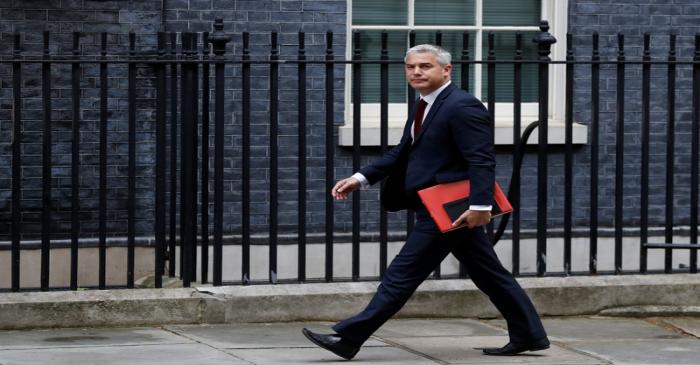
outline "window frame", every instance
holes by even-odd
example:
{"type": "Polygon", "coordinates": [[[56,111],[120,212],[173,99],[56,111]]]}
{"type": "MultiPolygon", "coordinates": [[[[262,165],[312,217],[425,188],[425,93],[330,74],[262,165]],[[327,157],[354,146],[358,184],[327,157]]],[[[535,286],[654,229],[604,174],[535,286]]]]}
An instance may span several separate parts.
{"type": "MultiPolygon", "coordinates": [[[[475,35],[473,59],[484,59],[482,43],[489,32],[517,31],[528,32],[539,31],[539,26],[483,26],[483,0],[475,0],[475,26],[415,26],[414,9],[415,0],[408,0],[408,24],[388,26],[376,25],[352,25],[352,0],[347,0],[346,43],[346,59],[352,58],[352,34],[354,30],[384,30],[473,31],[475,35]]],[[[558,66],[549,68],[549,144],[564,144],[565,78],[565,67],[558,66]]],[[[550,32],[558,41],[553,45],[550,57],[554,60],[563,60],[566,56],[566,32],[568,25],[568,0],[541,0],[541,18],[549,20],[550,32]]],[[[380,103],[362,103],[361,108],[362,115],[361,142],[363,146],[380,146],[380,103]]],[[[495,144],[513,145],[512,129],[513,125],[513,103],[497,102],[495,106],[495,144]]],[[[345,67],[345,124],[339,128],[339,145],[344,146],[352,146],[352,128],[353,114],[351,64],[345,67]]],[[[406,103],[389,103],[389,145],[396,145],[400,139],[407,116],[406,103]]],[[[521,119],[524,127],[538,118],[538,103],[521,103],[521,119]]],[[[476,97],[482,100],[482,78],[485,71],[485,64],[473,64],[475,75],[473,89],[476,97]]],[[[574,123],[573,144],[587,144],[587,126],[574,123]]],[[[537,135],[533,134],[528,143],[537,143],[537,135]]],[[[458,81],[453,76],[453,82],[458,81]]]]}

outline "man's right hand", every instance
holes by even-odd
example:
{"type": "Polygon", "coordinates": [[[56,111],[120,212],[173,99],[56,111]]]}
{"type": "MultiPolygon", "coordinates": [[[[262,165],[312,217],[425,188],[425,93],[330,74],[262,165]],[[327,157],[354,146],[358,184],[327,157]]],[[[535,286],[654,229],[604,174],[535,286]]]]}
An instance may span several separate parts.
{"type": "Polygon", "coordinates": [[[343,200],[347,199],[348,195],[352,192],[359,189],[361,185],[360,181],[352,177],[350,177],[342,180],[338,181],[331,191],[332,196],[337,200],[343,200]]]}

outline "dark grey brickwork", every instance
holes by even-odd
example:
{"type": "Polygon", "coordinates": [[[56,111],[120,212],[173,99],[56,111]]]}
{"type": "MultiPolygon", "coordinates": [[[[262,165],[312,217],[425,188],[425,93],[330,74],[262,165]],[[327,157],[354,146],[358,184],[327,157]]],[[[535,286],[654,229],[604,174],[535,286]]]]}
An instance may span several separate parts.
{"type": "MultiPolygon", "coordinates": [[[[295,57],[298,31],[305,31],[308,56],[322,56],[325,51],[325,31],[333,31],[336,57],[345,57],[346,0],[273,1],[269,0],[68,1],[54,0],[0,0],[0,55],[11,53],[13,31],[23,32],[23,51],[30,53],[41,52],[41,30],[51,30],[53,52],[70,52],[70,33],[75,30],[83,32],[81,42],[84,53],[96,53],[100,31],[110,32],[110,51],[125,53],[128,30],[136,31],[140,51],[153,51],[156,31],[210,31],[214,18],[223,17],[226,31],[234,36],[226,54],[241,56],[241,32],[251,32],[251,54],[264,59],[269,52],[270,32],[278,32],[281,58],[295,57]]],[[[686,59],[692,57],[692,36],[700,30],[700,5],[695,1],[613,1],[569,0],[569,30],[573,34],[577,56],[587,59],[590,53],[590,33],[597,31],[601,34],[601,57],[615,58],[616,32],[625,32],[627,57],[639,57],[643,32],[653,33],[653,56],[666,57],[669,33],[678,32],[678,57],[686,59]]],[[[251,221],[255,233],[266,234],[268,226],[269,198],[269,94],[267,66],[252,66],[252,192],[251,221]]],[[[280,153],[280,192],[279,221],[281,233],[296,232],[297,147],[296,66],[280,66],[280,136],[277,142],[280,153]]],[[[112,235],[124,235],[126,226],[127,104],[125,67],[113,66],[110,84],[110,165],[109,228],[112,235]]],[[[26,237],[35,237],[39,230],[41,171],[41,98],[38,66],[26,66],[24,85],[24,217],[26,237]]],[[[309,66],[308,73],[308,213],[307,220],[311,232],[323,233],[325,197],[324,75],[322,66],[309,66]]],[[[54,66],[54,190],[56,229],[64,238],[69,227],[70,167],[70,75],[67,66],[54,66]]],[[[239,66],[227,66],[225,233],[240,233],[241,78],[239,66]]],[[[154,156],[153,92],[150,69],[143,67],[140,72],[139,97],[143,112],[138,115],[138,234],[148,235],[152,233],[154,156]]],[[[98,115],[96,68],[88,65],[84,70],[82,156],[81,185],[85,236],[91,236],[96,228],[97,178],[96,166],[98,115]]],[[[600,225],[612,226],[613,204],[615,93],[615,69],[604,65],[601,82],[600,225]]],[[[639,223],[639,194],[640,68],[628,67],[626,103],[626,133],[625,223],[639,223]]],[[[682,65],[677,73],[677,179],[675,209],[678,224],[688,224],[689,186],[690,69],[682,65]]],[[[665,68],[659,65],[654,71],[651,221],[655,224],[663,223],[665,127],[666,123],[665,68]]],[[[0,157],[0,239],[6,239],[9,228],[9,165],[11,118],[11,69],[6,65],[0,66],[0,157]]],[[[588,145],[575,147],[575,222],[578,227],[587,227],[590,149],[588,145]]],[[[549,226],[562,227],[563,185],[563,148],[550,147],[549,226]]],[[[536,213],[536,150],[530,149],[523,168],[522,217],[524,228],[534,228],[536,213]]],[[[588,66],[576,66],[575,120],[585,124],[590,123],[590,82],[588,66]]],[[[363,192],[362,218],[364,232],[375,232],[378,224],[378,189],[363,192]]],[[[335,75],[335,125],[343,124],[344,73],[339,65],[335,75]]],[[[499,146],[498,179],[505,188],[509,180],[512,148],[499,146]]],[[[336,203],[336,231],[351,231],[351,203],[336,203]]],[[[336,148],[336,177],[352,174],[350,149],[336,148]]],[[[404,214],[391,214],[391,226],[404,229],[404,214]]],[[[366,148],[363,164],[378,156],[378,149],[366,148]]]]}
{"type": "MultiPolygon", "coordinates": [[[[210,0],[202,1],[27,1],[0,1],[0,55],[12,54],[12,32],[23,32],[22,49],[25,54],[40,54],[42,49],[41,30],[51,30],[51,51],[55,54],[69,54],[72,31],[82,31],[81,48],[86,55],[99,52],[99,31],[109,32],[109,52],[117,54],[126,54],[129,30],[137,33],[138,52],[153,52],[156,31],[211,31],[213,20],[218,16],[225,20],[225,31],[234,36],[227,50],[229,56],[241,57],[241,32],[251,33],[251,52],[254,57],[266,59],[270,49],[270,32],[278,32],[281,58],[296,56],[297,31],[306,32],[307,55],[319,57],[325,54],[325,33],[333,30],[336,56],[344,58],[346,2],[341,0],[307,1],[210,0]]],[[[40,231],[41,193],[41,86],[39,65],[29,65],[23,71],[23,217],[25,238],[36,238],[40,231]]],[[[127,118],[128,112],[126,67],[110,65],[109,134],[109,165],[108,228],[110,235],[123,236],[126,229],[127,163],[127,118]]],[[[70,66],[53,66],[53,178],[54,230],[57,237],[67,238],[70,226],[70,123],[71,117],[70,66]]],[[[269,66],[253,66],[252,71],[252,194],[251,219],[254,233],[267,231],[269,207],[269,66]]],[[[281,232],[294,232],[296,224],[297,155],[296,138],[296,67],[283,65],[280,69],[279,115],[280,187],[279,223],[281,232]]],[[[83,90],[81,134],[81,203],[83,236],[92,236],[97,227],[98,171],[97,165],[99,114],[97,67],[85,66],[83,72],[83,90]]],[[[137,131],[137,234],[151,235],[153,230],[154,150],[153,70],[145,66],[139,68],[137,131]]],[[[322,215],[325,199],[324,165],[325,77],[322,65],[308,68],[308,179],[309,229],[320,232],[325,221],[322,215]]],[[[226,99],[226,233],[240,233],[240,169],[241,91],[240,66],[227,68],[226,99]]],[[[10,65],[2,65],[0,89],[2,132],[0,179],[0,230],[3,240],[8,238],[10,215],[10,154],[12,97],[10,65]]],[[[335,67],[335,124],[343,124],[343,69],[335,67]]],[[[338,176],[349,173],[346,150],[338,149],[338,176]]],[[[338,222],[347,222],[346,209],[339,206],[338,222]]],[[[376,193],[369,192],[365,197],[376,200],[376,193]]]]}
{"type": "MultiPolygon", "coordinates": [[[[569,0],[569,31],[573,34],[576,57],[591,59],[591,32],[600,33],[600,54],[603,59],[614,60],[617,56],[617,33],[625,34],[625,54],[628,59],[640,59],[643,47],[643,33],[651,34],[652,57],[659,60],[667,59],[669,50],[669,34],[677,34],[677,58],[687,61],[692,60],[694,49],[694,35],[700,31],[700,2],[691,0],[674,0],[607,1],[569,0]]],[[[638,226],[640,217],[641,135],[642,104],[641,87],[641,65],[627,66],[625,102],[625,134],[624,223],[629,226],[638,226]]],[[[676,154],[674,163],[675,179],[673,207],[675,224],[688,225],[690,210],[690,165],[692,102],[692,71],[689,65],[678,66],[676,82],[675,126],[676,154]]],[[[650,217],[650,224],[661,225],[665,223],[665,179],[668,106],[667,101],[667,67],[662,64],[652,67],[651,116],[650,217]]],[[[612,226],[614,218],[614,193],[616,106],[616,72],[614,64],[601,67],[600,100],[600,193],[599,208],[601,225],[612,226]]],[[[577,179],[574,190],[576,195],[576,222],[584,227],[588,220],[590,161],[590,150],[588,145],[578,149],[575,165],[577,179]]],[[[589,125],[591,118],[590,66],[576,66],[575,121],[589,125]]],[[[553,191],[563,191],[561,185],[553,181],[550,185],[553,191]]],[[[555,200],[554,206],[560,206],[561,200],[555,200]]]]}
{"type": "MultiPolygon", "coordinates": [[[[50,49],[52,54],[69,55],[72,49],[72,31],[81,32],[80,44],[82,53],[94,55],[98,52],[100,40],[99,32],[109,32],[108,45],[110,54],[123,54],[127,50],[129,30],[137,34],[138,52],[152,50],[161,19],[161,1],[28,0],[0,2],[0,54],[9,55],[13,49],[13,32],[21,32],[22,51],[27,55],[40,55],[43,49],[42,30],[50,31],[50,49]]],[[[52,175],[53,230],[55,238],[66,238],[70,230],[71,186],[71,122],[72,118],[71,83],[71,66],[65,64],[51,66],[52,102],[52,175]]],[[[41,66],[33,64],[23,66],[22,112],[23,132],[22,148],[23,228],[24,238],[36,238],[41,229],[40,222],[42,208],[41,197],[42,129],[41,66]]],[[[109,120],[108,177],[111,188],[108,194],[108,229],[111,235],[123,236],[126,232],[128,138],[127,105],[127,74],[125,65],[112,65],[110,69],[108,114],[109,120]]],[[[99,115],[98,66],[84,65],[81,74],[81,159],[80,181],[81,229],[84,236],[90,236],[97,228],[98,187],[99,115]]],[[[137,72],[137,93],[138,105],[136,137],[137,145],[136,192],[137,232],[142,233],[152,231],[154,155],[153,102],[155,96],[151,68],[139,66],[137,72]]],[[[1,103],[3,143],[1,148],[3,160],[0,182],[3,198],[0,204],[0,230],[4,238],[8,237],[10,216],[10,159],[12,92],[11,67],[3,63],[2,68],[1,103]]]]}

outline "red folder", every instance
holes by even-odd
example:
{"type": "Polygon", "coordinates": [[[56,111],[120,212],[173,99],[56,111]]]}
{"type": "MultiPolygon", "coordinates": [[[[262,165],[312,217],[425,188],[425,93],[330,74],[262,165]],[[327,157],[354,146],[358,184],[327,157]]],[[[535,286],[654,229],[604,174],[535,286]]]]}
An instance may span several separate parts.
{"type": "MultiPolygon", "coordinates": [[[[445,232],[464,227],[466,225],[461,225],[456,227],[452,227],[452,223],[463,213],[469,209],[469,199],[470,187],[468,179],[459,181],[437,185],[418,191],[418,195],[429,212],[441,232],[445,232]]],[[[494,202],[491,213],[493,217],[512,212],[513,208],[498,183],[495,183],[494,190],[494,202]]]]}

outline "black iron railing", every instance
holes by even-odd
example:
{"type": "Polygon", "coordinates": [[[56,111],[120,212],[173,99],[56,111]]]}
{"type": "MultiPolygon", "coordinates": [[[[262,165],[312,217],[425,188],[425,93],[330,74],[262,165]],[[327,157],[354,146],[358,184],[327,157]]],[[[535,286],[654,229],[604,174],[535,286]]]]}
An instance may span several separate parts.
{"type": "MultiPolygon", "coordinates": [[[[241,34],[241,55],[227,56],[230,37],[224,33],[220,19],[213,33],[158,34],[155,54],[137,53],[135,34],[129,35],[129,53],[124,57],[111,57],[107,49],[107,34],[101,34],[101,53],[96,56],[81,55],[79,33],[73,36],[73,53],[68,57],[58,57],[50,53],[49,33],[45,31],[42,57],[30,57],[22,53],[19,33],[14,36],[14,56],[0,60],[12,66],[11,217],[9,237],[11,290],[32,289],[20,287],[20,254],[25,249],[22,200],[23,86],[23,66],[41,64],[42,136],[42,177],[40,247],[40,290],[49,290],[50,256],[55,233],[52,229],[55,198],[52,194],[52,65],[67,64],[71,66],[72,123],[71,128],[70,290],[79,288],[79,241],[89,236],[97,239],[99,278],[97,288],[106,288],[107,237],[116,235],[107,229],[109,184],[108,171],[109,78],[115,65],[126,65],[128,90],[128,177],[125,281],[122,286],[133,287],[137,235],[148,235],[137,231],[136,185],[138,89],[139,66],[147,66],[155,92],[155,172],[153,188],[153,236],[155,287],[161,287],[163,275],[176,276],[178,266],[184,287],[195,281],[217,285],[228,283],[251,284],[251,244],[253,237],[251,218],[251,121],[255,107],[263,107],[252,96],[253,65],[268,67],[268,122],[269,153],[267,160],[269,209],[266,240],[268,251],[268,282],[278,282],[278,266],[293,264],[289,258],[279,256],[280,152],[276,142],[280,137],[280,65],[294,65],[297,79],[297,221],[295,230],[297,277],[291,281],[342,280],[334,275],[334,253],[340,232],[330,191],[337,177],[336,73],[347,64],[351,68],[352,100],[362,100],[361,76],[364,65],[380,65],[380,153],[388,150],[389,67],[404,62],[388,57],[386,32],[383,36],[379,59],[368,59],[361,53],[359,33],[355,33],[351,60],[338,59],[333,48],[333,33],[326,34],[325,55],[308,56],[305,44],[305,34],[300,32],[296,57],[281,57],[276,33],[271,33],[270,52],[263,60],[250,54],[250,34],[241,34]],[[323,276],[307,277],[307,251],[309,240],[307,194],[307,134],[313,127],[307,124],[307,66],[321,66],[325,84],[324,97],[325,127],[316,131],[324,136],[325,145],[314,146],[324,151],[325,189],[325,226],[315,234],[325,249],[323,276]],[[81,227],[80,147],[81,137],[81,69],[87,65],[98,65],[99,147],[98,227],[87,235],[81,227]],[[240,132],[234,140],[240,144],[240,220],[234,233],[225,226],[225,158],[231,154],[225,142],[225,120],[234,112],[226,108],[226,72],[234,67],[240,74],[240,132]],[[234,245],[240,246],[240,280],[224,280],[224,237],[234,234],[234,245]],[[211,108],[213,108],[213,168],[209,166],[211,108]],[[210,248],[214,254],[210,279],[210,248]],[[214,85],[209,87],[212,66],[214,85]],[[213,187],[213,201],[210,196],[210,182],[213,187]],[[214,213],[210,224],[210,205],[214,213]]],[[[462,66],[458,85],[469,91],[469,67],[479,63],[487,65],[487,105],[494,119],[497,68],[513,68],[513,151],[522,150],[522,109],[523,65],[538,66],[538,119],[536,233],[536,274],[598,274],[601,145],[600,108],[601,67],[612,66],[616,71],[616,97],[614,185],[614,273],[647,272],[647,249],[664,248],[664,272],[673,272],[672,248],[690,249],[688,272],[697,273],[698,140],[700,132],[700,35],[696,36],[693,60],[677,60],[675,35],[670,36],[668,58],[661,60],[650,57],[650,35],[645,35],[641,60],[626,56],[623,35],[619,34],[616,60],[601,60],[598,34],[593,34],[591,58],[575,57],[572,35],[566,37],[566,61],[552,61],[549,56],[553,39],[545,21],[534,40],[538,46],[538,58],[525,60],[522,51],[522,34],[517,35],[513,59],[502,60],[495,57],[493,34],[489,35],[487,60],[471,60],[468,31],[463,34],[461,55],[453,61],[462,66]],[[640,154],[639,208],[639,270],[623,270],[623,244],[625,217],[625,145],[629,146],[625,123],[626,71],[631,67],[641,68],[641,118],[638,138],[640,154]],[[664,244],[649,244],[651,66],[667,67],[667,97],[664,244]],[[692,99],[692,132],[690,160],[690,181],[689,244],[674,243],[674,179],[677,148],[675,117],[677,66],[692,67],[692,95],[682,95],[692,99]],[[566,94],[562,226],[552,227],[548,210],[552,208],[548,155],[554,150],[548,145],[549,67],[554,65],[566,67],[566,94]],[[576,154],[590,154],[588,177],[589,218],[577,231],[588,230],[588,271],[576,271],[572,267],[574,228],[574,179],[580,171],[573,161],[576,154]],[[590,74],[590,142],[585,149],[573,148],[575,73],[583,69],[590,74]],[[563,241],[563,271],[547,270],[547,247],[553,228],[560,228],[563,241]]],[[[515,209],[508,232],[512,247],[512,271],[522,276],[520,265],[522,220],[520,163],[523,156],[514,156],[510,195],[515,209]]],[[[353,193],[350,235],[351,280],[361,280],[360,263],[362,232],[362,192],[353,193]]],[[[380,210],[377,241],[379,276],[384,275],[391,232],[388,213],[380,210]]],[[[361,166],[362,111],[358,102],[353,103],[352,171],[361,166]]],[[[413,214],[408,212],[405,221],[406,235],[413,228],[413,214]]],[[[409,88],[407,106],[410,111],[416,93],[409,88]]],[[[415,44],[415,33],[408,33],[409,45],[415,44]]],[[[458,277],[466,277],[466,268],[460,267],[458,277]]],[[[439,268],[433,276],[442,278],[439,268]]],[[[438,32],[435,43],[442,43],[438,32]]]]}

